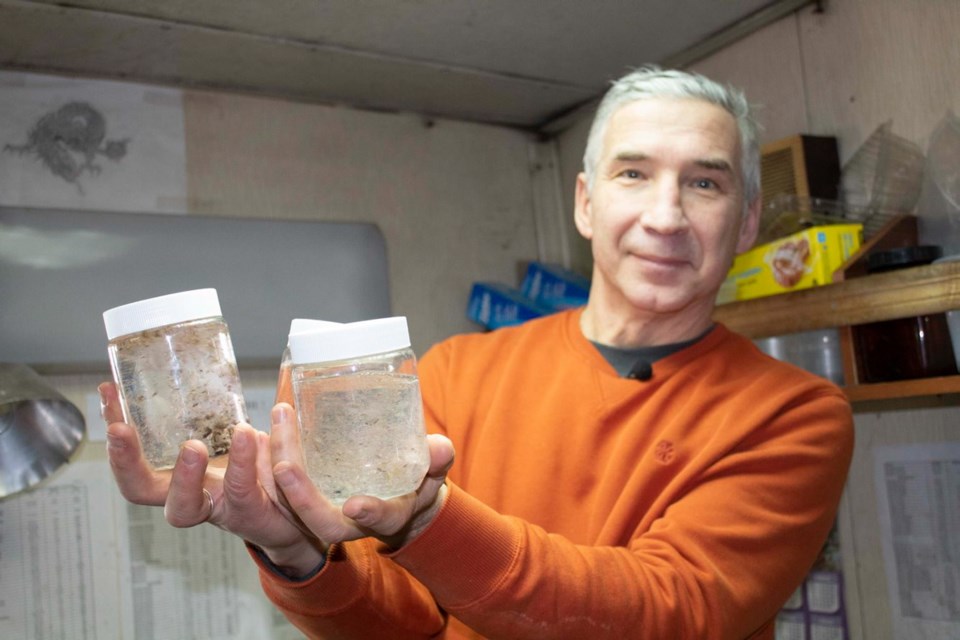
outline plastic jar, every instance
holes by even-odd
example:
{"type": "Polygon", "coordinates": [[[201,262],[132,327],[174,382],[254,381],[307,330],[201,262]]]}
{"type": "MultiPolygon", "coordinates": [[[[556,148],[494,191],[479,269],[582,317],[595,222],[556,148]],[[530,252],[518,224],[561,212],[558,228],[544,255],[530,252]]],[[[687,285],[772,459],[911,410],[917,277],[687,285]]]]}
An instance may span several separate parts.
{"type": "Polygon", "coordinates": [[[108,352],[114,380],[117,384],[125,421],[137,428],[146,459],[155,468],[169,468],[174,464],[182,443],[190,439],[202,440],[213,458],[229,451],[234,425],[248,421],[239,375],[228,327],[223,319],[216,289],[202,289],[172,294],[135,302],[108,310],[103,315],[108,341],[108,352]]]}
{"type": "Polygon", "coordinates": [[[297,318],[292,320],[288,334],[288,341],[282,354],[274,403],[285,402],[293,406],[294,402],[292,386],[292,362],[289,343],[289,336],[330,326],[340,326],[341,323],[319,320],[297,318]]]}
{"type": "Polygon", "coordinates": [[[386,499],[412,492],[418,488],[429,466],[429,460],[415,355],[411,349],[406,317],[393,317],[332,326],[290,336],[293,391],[303,447],[306,471],[315,484],[332,503],[340,505],[353,495],[368,495],[386,499]]]}
{"type": "MultiPolygon", "coordinates": [[[[870,383],[929,377],[957,375],[957,368],[945,313],[939,313],[891,320],[854,326],[852,330],[855,343],[861,381],[870,383]]],[[[925,245],[875,252],[868,256],[868,273],[877,273],[928,264],[941,256],[941,247],[925,245]]]]}

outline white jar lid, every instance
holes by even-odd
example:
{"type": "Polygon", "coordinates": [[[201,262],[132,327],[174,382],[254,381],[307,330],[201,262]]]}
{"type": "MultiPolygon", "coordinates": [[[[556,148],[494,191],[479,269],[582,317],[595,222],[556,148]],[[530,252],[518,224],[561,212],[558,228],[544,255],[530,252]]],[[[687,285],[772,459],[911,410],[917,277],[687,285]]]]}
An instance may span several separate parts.
{"type": "Polygon", "coordinates": [[[342,323],[312,319],[296,318],[291,321],[288,337],[295,334],[327,328],[331,327],[342,326],[342,323]]]}
{"type": "Polygon", "coordinates": [[[110,309],[102,313],[108,340],[127,335],[163,326],[222,315],[216,290],[212,288],[208,288],[170,294],[131,303],[110,309]]]}
{"type": "Polygon", "coordinates": [[[409,347],[410,343],[406,317],[392,317],[342,324],[333,323],[329,326],[289,335],[289,344],[292,364],[300,364],[330,362],[395,351],[409,347]]]}

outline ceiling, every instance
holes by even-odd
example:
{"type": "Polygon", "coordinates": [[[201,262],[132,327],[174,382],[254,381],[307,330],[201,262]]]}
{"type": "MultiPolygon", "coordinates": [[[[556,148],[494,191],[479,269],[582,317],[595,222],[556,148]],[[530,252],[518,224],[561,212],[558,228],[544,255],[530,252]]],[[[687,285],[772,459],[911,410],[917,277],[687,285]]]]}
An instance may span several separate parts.
{"type": "Polygon", "coordinates": [[[591,106],[613,78],[647,61],[680,67],[810,2],[806,0],[169,0],[0,0],[0,68],[111,78],[185,87],[225,89],[366,109],[407,112],[544,131],[559,130],[578,110],[591,106]]]}

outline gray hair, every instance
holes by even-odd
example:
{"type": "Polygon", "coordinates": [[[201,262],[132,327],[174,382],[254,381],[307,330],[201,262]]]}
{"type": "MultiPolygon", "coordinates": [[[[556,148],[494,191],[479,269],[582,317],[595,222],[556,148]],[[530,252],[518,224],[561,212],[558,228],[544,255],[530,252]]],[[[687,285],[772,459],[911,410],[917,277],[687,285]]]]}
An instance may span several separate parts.
{"type": "Polygon", "coordinates": [[[663,70],[654,64],[640,68],[615,81],[600,103],[590,130],[583,159],[587,189],[592,191],[604,137],[611,117],[621,106],[638,100],[660,98],[681,98],[698,99],[720,106],[734,117],[739,131],[741,151],[741,168],[744,192],[744,211],[760,193],[760,168],[759,127],[751,112],[751,108],[742,91],[728,85],[722,85],[701,75],[677,70],[663,70]]]}

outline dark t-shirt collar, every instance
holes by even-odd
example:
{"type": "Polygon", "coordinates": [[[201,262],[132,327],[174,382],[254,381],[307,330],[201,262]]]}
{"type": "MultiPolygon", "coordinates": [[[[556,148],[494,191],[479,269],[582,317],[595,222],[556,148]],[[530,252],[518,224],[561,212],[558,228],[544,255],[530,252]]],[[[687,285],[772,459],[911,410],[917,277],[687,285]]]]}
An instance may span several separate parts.
{"type": "Polygon", "coordinates": [[[591,341],[594,346],[621,377],[626,377],[637,367],[638,363],[645,363],[651,365],[661,359],[690,346],[701,340],[713,329],[713,324],[708,329],[698,336],[690,340],[677,343],[624,349],[591,341]]]}

